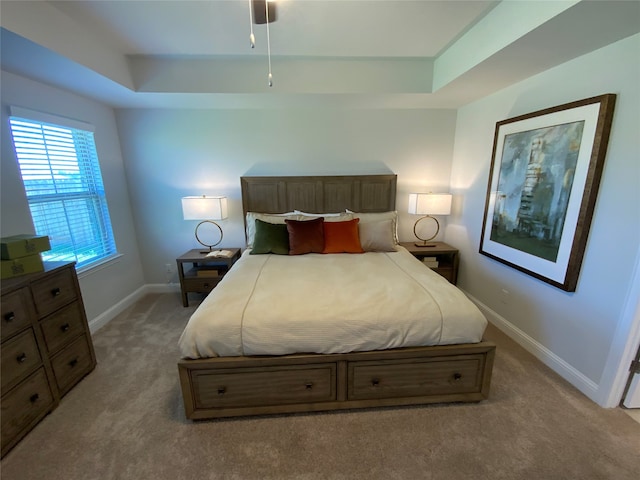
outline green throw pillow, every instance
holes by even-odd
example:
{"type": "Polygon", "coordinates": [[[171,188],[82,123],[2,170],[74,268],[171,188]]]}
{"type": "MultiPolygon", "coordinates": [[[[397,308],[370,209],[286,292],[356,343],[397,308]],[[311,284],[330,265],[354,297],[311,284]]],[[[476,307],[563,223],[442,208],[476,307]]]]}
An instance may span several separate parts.
{"type": "Polygon", "coordinates": [[[255,221],[255,232],[254,243],[250,254],[268,254],[270,253],[282,255],[289,255],[289,236],[286,224],[273,224],[257,219],[255,221]]]}

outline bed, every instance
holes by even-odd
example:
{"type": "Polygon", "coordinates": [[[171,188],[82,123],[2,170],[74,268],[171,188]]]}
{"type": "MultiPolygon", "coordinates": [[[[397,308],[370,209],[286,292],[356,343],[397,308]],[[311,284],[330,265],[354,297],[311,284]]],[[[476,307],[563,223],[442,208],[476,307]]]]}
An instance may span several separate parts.
{"type": "Polygon", "coordinates": [[[179,374],[186,416],[194,420],[212,418],[449,402],[478,402],[488,397],[496,345],[482,339],[487,320],[462,292],[415,259],[397,243],[395,219],[396,175],[379,175],[291,177],[241,177],[241,186],[249,249],[194,312],[180,338],[179,374]],[[262,251],[264,232],[281,232],[289,228],[290,251],[298,255],[277,254],[272,251],[277,242],[268,244],[272,250],[262,251]],[[308,246],[308,230],[325,228],[325,253],[308,246]],[[344,232],[354,232],[355,227],[360,234],[355,245],[344,232]],[[381,239],[380,230],[386,235],[391,225],[391,238],[381,239]]]}

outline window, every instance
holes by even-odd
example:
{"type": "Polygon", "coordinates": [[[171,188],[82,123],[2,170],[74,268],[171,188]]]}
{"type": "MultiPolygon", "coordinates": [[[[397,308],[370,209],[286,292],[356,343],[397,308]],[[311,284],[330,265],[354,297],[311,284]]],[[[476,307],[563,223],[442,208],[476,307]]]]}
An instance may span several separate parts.
{"type": "Polygon", "coordinates": [[[91,125],[24,109],[12,107],[10,121],[13,141],[36,233],[49,236],[51,250],[42,253],[43,260],[54,261],[75,261],[78,269],[103,260],[116,254],[116,250],[91,125]]]}

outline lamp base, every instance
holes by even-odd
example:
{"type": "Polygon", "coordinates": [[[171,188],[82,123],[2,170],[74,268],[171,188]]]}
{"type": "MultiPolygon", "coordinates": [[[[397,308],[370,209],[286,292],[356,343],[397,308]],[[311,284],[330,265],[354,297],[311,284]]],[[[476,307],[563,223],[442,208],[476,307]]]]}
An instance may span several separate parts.
{"type": "Polygon", "coordinates": [[[417,247],[435,247],[436,245],[427,243],[435,238],[438,234],[440,226],[438,221],[436,218],[429,215],[425,215],[417,220],[414,225],[414,234],[416,238],[422,241],[421,243],[413,243],[417,247]],[[431,237],[424,239],[418,234],[417,229],[418,223],[422,220],[428,218],[433,219],[436,225],[436,229],[435,233],[431,237]]]}
{"type": "Polygon", "coordinates": [[[213,247],[221,243],[223,237],[223,233],[222,229],[216,222],[208,220],[204,220],[197,225],[195,231],[195,235],[196,239],[199,243],[205,247],[208,247],[209,251],[200,251],[199,254],[207,254],[213,251],[213,247]],[[220,234],[220,238],[217,242],[213,244],[209,244],[205,243],[200,239],[198,235],[198,231],[199,227],[206,223],[211,224],[218,228],[220,234]]]}

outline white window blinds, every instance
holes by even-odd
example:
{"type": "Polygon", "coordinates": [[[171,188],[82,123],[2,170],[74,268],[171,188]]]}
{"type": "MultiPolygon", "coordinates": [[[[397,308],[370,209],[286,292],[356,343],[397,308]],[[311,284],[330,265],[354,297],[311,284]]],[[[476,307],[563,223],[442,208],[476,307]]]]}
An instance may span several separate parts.
{"type": "MultiPolygon", "coordinates": [[[[14,116],[9,117],[14,145],[36,232],[40,235],[48,235],[52,249],[42,254],[44,260],[76,261],[79,268],[104,259],[117,253],[115,245],[93,135],[91,131],[14,116]]],[[[70,124],[61,118],[60,124],[70,124]]]]}

